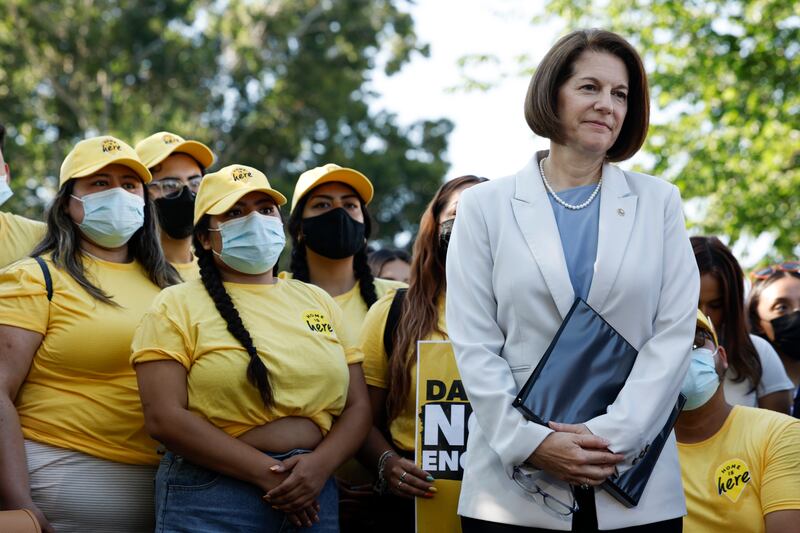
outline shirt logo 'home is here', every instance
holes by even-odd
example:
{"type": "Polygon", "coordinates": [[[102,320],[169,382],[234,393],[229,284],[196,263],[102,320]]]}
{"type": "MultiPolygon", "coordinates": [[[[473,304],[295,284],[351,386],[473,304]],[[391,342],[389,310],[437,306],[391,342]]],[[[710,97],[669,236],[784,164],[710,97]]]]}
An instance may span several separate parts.
{"type": "Polygon", "coordinates": [[[744,490],[751,480],[751,474],[746,463],[740,459],[732,459],[718,466],[714,475],[718,497],[724,495],[724,496],[734,503],[738,500],[744,490]]]}
{"type": "Polygon", "coordinates": [[[318,311],[307,311],[303,313],[303,319],[308,328],[313,332],[328,335],[333,334],[333,328],[325,314],[318,311]]]}

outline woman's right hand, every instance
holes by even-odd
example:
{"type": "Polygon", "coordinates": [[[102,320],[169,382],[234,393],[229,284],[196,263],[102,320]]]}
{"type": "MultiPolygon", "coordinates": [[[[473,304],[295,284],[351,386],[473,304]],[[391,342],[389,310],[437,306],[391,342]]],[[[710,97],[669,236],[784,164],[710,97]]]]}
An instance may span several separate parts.
{"type": "MultiPolygon", "coordinates": [[[[289,475],[289,471],[285,469],[285,466],[283,462],[275,460],[275,463],[262,474],[257,484],[264,492],[264,501],[266,505],[269,505],[278,510],[266,497],[267,493],[281,484],[289,475]]],[[[296,527],[310,527],[315,523],[319,522],[319,516],[320,506],[315,499],[310,504],[294,512],[286,512],[287,519],[296,527]]]]}
{"type": "Polygon", "coordinates": [[[581,433],[562,431],[555,431],[548,435],[536,449],[526,462],[541,470],[543,470],[560,479],[574,485],[587,485],[596,486],[601,484],[615,472],[615,465],[625,460],[623,455],[611,453],[607,449],[609,442],[602,438],[592,434],[587,429],[585,433],[581,433]]]}
{"type": "Polygon", "coordinates": [[[387,481],[387,486],[392,493],[406,498],[419,497],[432,498],[437,489],[431,484],[432,476],[420,468],[413,462],[397,455],[392,455],[386,462],[384,469],[384,476],[387,481]]]}

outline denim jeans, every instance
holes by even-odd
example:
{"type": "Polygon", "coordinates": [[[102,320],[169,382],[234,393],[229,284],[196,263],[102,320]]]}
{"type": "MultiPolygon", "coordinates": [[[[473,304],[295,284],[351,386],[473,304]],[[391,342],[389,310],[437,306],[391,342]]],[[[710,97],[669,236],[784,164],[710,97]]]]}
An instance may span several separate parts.
{"type": "MultiPolygon", "coordinates": [[[[295,528],[284,513],[274,509],[262,499],[263,491],[254,485],[226,476],[191,463],[181,456],[167,452],[161,461],[156,478],[156,533],[221,533],[226,532],[291,533],[297,531],[321,533],[338,533],[338,493],[333,477],[327,481],[317,499],[320,505],[319,521],[310,528],[295,528]]],[[[294,450],[285,454],[271,455],[279,461],[307,450],[294,450]]]]}

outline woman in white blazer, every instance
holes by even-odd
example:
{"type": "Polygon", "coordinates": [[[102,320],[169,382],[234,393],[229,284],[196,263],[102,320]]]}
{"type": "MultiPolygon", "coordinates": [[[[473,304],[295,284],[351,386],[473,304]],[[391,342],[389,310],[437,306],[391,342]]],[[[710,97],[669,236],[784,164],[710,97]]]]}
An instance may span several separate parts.
{"type": "Polygon", "coordinates": [[[688,366],[695,325],[699,275],[686,231],[678,189],[664,180],[620,169],[610,163],[629,159],[643,145],[649,122],[649,93],[642,61],[632,46],[616,34],[601,30],[580,30],[563,37],[546,55],[531,81],[525,104],[526,119],[534,132],[551,140],[550,150],[540,152],[517,174],[478,185],[463,193],[447,259],[447,323],[463,382],[474,409],[459,507],[464,532],[613,531],[680,532],[685,506],[674,434],[668,439],[638,506],[628,509],[598,486],[613,472],[623,473],[641,457],[664,424],[680,390],[688,366]],[[551,424],[550,428],[527,421],[511,404],[547,348],[577,295],[583,298],[638,350],[638,357],[624,388],[605,414],[579,425],[551,424]]]}

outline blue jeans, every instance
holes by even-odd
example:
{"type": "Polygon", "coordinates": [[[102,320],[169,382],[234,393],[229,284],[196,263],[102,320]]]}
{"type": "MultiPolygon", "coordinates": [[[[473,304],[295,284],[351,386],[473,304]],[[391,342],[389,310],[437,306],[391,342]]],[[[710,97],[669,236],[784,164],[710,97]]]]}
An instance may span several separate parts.
{"type": "MultiPolygon", "coordinates": [[[[228,532],[289,533],[297,531],[327,533],[338,533],[338,495],[335,483],[332,478],[327,481],[317,499],[320,505],[319,521],[310,528],[295,528],[284,513],[274,509],[262,499],[263,491],[256,486],[218,473],[193,464],[181,456],[167,452],[161,461],[156,476],[155,504],[156,512],[156,533],[219,533],[228,532]]],[[[294,450],[285,454],[271,455],[279,461],[307,450],[294,450]]]]}

